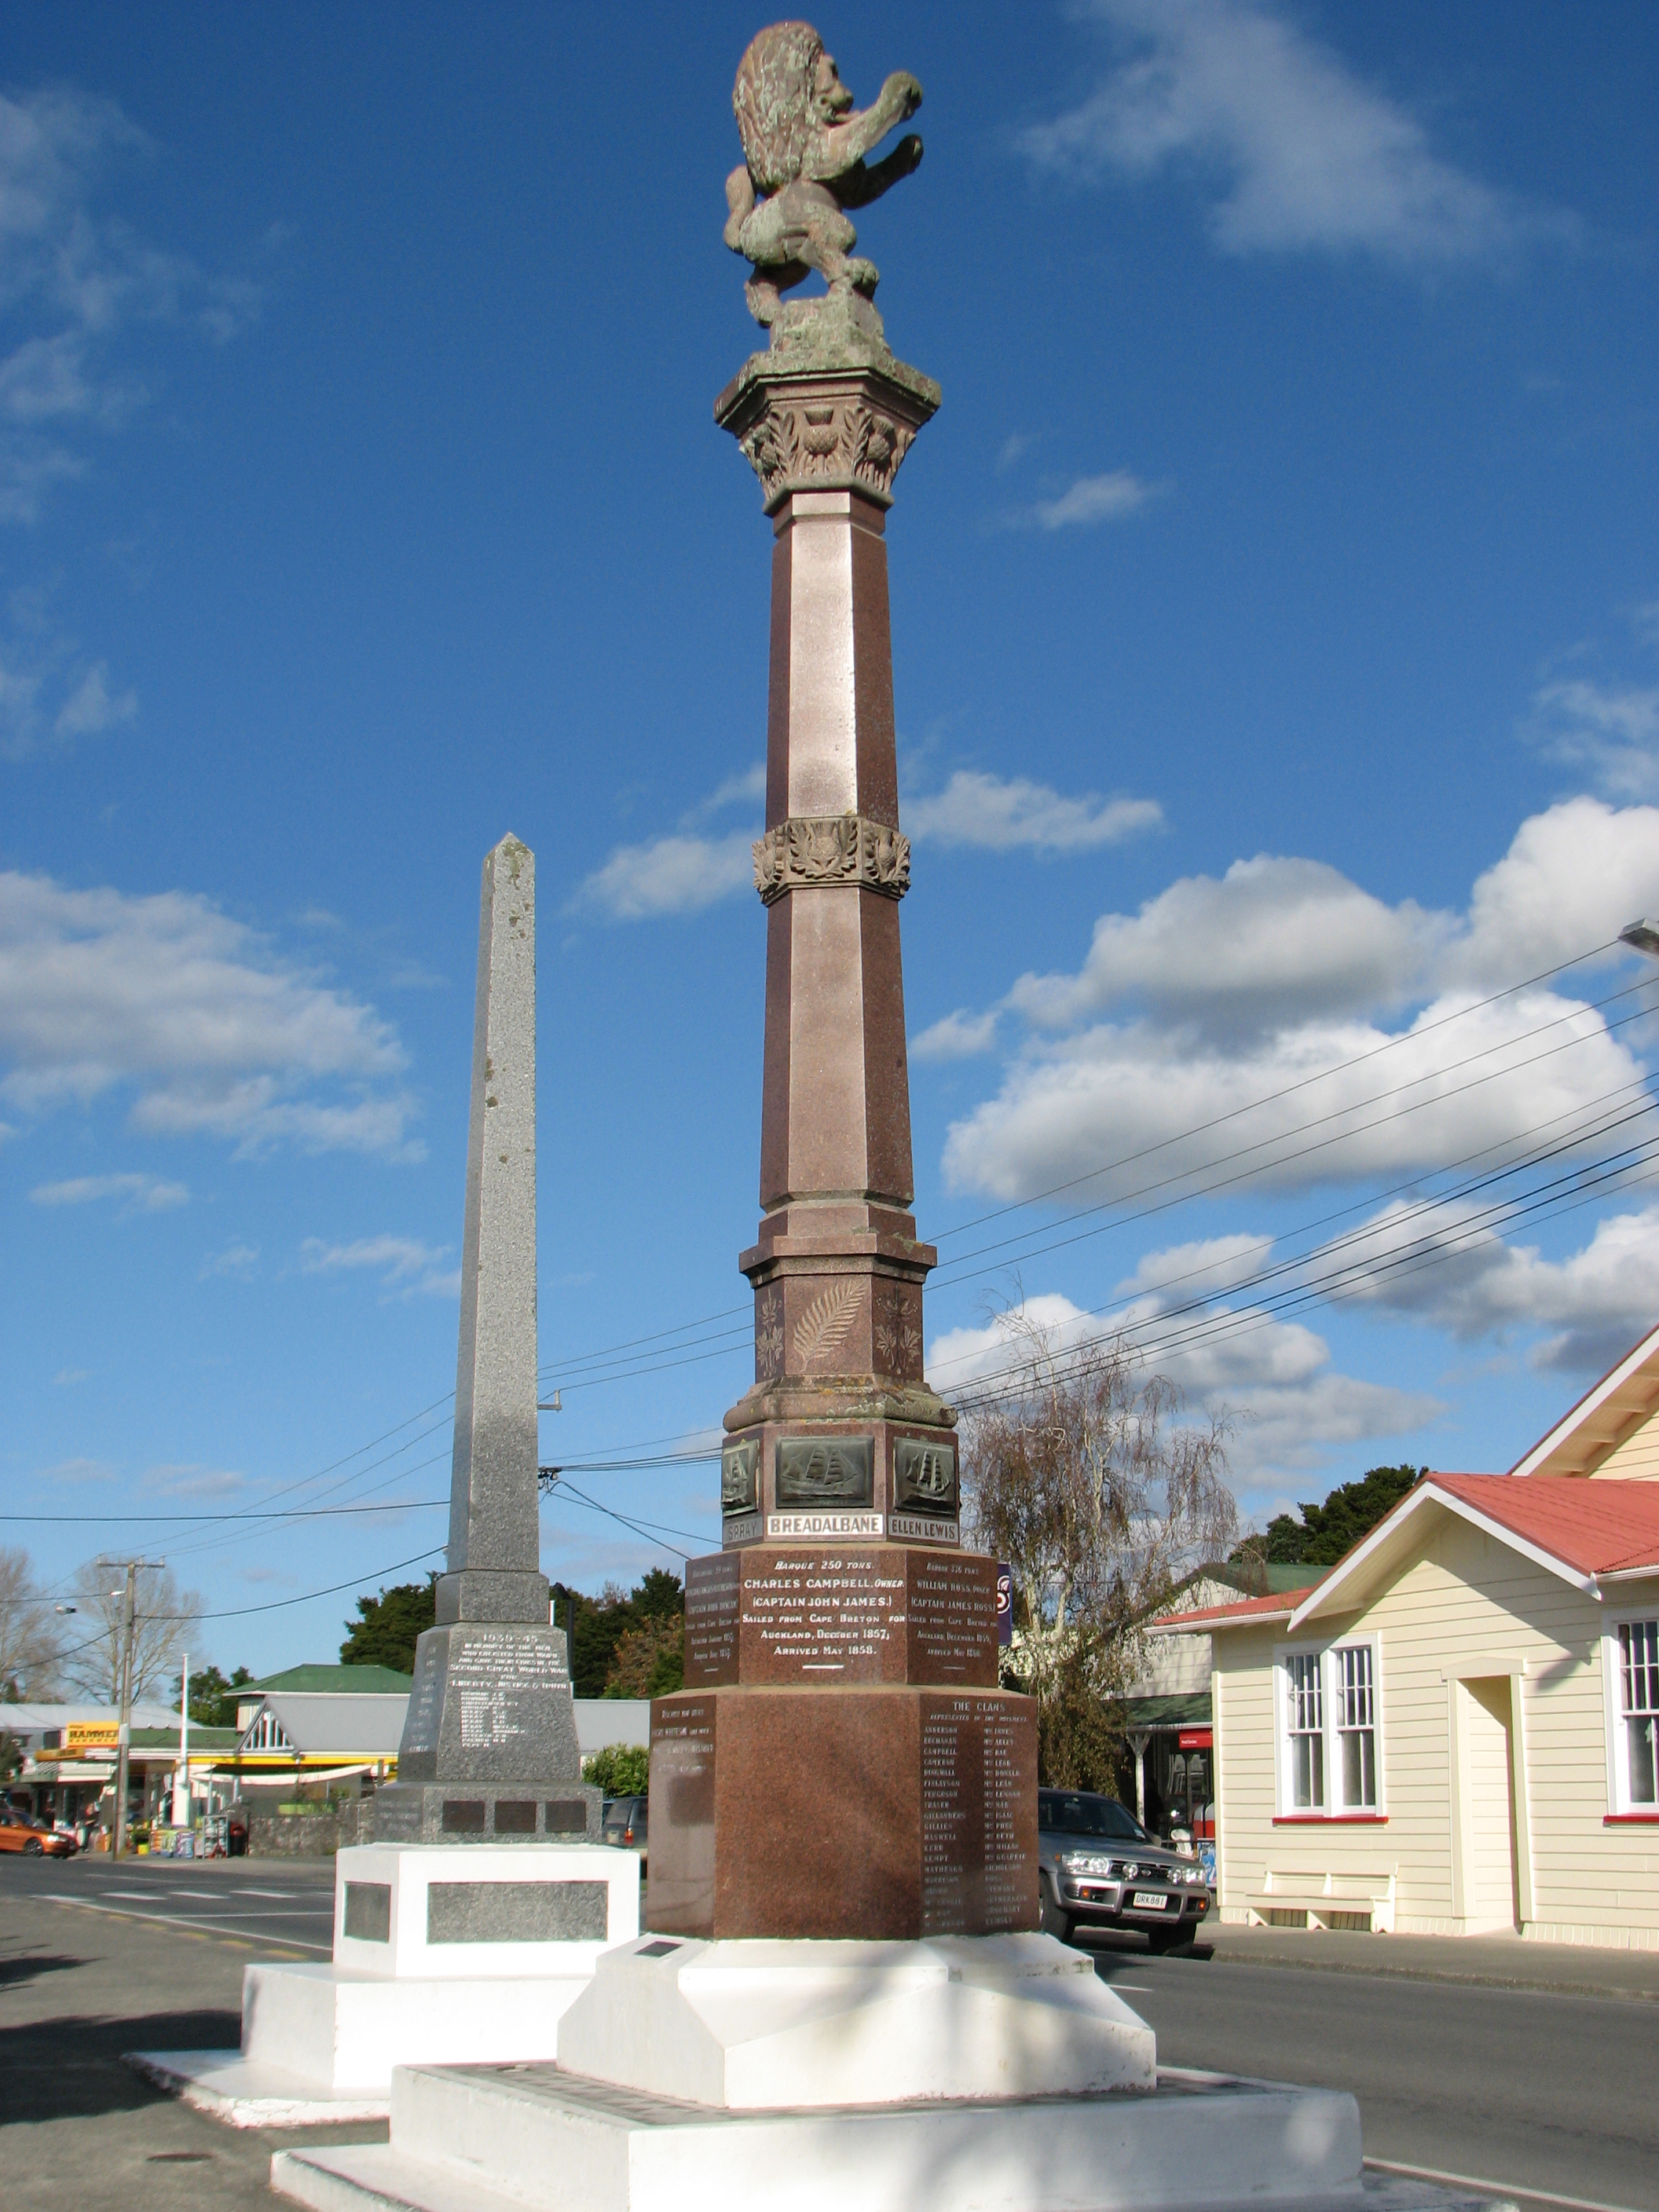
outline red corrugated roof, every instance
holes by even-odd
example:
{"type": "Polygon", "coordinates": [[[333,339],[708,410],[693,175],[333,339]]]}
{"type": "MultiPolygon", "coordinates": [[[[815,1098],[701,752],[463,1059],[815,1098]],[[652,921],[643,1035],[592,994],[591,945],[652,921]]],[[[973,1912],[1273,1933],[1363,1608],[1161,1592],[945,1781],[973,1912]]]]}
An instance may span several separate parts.
{"type": "Polygon", "coordinates": [[[1459,1475],[1435,1474],[1426,1480],[1582,1573],[1597,1575],[1651,1565],[1659,1567],[1659,1482],[1559,1476],[1459,1475]]]}
{"type": "Polygon", "coordinates": [[[1167,1616],[1152,1626],[1155,1632],[1166,1632],[1176,1628],[1237,1620],[1287,1618],[1310,1592],[1314,1583],[1306,1588],[1242,1600],[1235,1603],[1167,1616]]]}

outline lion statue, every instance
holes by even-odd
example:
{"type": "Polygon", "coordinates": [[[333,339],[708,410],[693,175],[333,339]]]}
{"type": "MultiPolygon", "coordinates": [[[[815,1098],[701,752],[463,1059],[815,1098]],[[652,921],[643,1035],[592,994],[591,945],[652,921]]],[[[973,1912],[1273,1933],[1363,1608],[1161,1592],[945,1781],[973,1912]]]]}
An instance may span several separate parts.
{"type": "Polygon", "coordinates": [[[922,88],[905,71],[890,75],[872,106],[859,112],[818,33],[805,22],[783,22],[762,30],[750,43],[738,69],[732,101],[746,161],[726,179],[730,215],[722,235],[728,246],[750,262],[754,271],[744,295],[757,322],[769,328],[779,314],[781,294],[818,270],[833,293],[873,295],[879,273],[867,259],[849,258],[857,234],[843,210],[871,203],[918,166],[923,152],[921,138],[909,134],[880,162],[869,166],[864,157],[922,103],[922,88]]]}

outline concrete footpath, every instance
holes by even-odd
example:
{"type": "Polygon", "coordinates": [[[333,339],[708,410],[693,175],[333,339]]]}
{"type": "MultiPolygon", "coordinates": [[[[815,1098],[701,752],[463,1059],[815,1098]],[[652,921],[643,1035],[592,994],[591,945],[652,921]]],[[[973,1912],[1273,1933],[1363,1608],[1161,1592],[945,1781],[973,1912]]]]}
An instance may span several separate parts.
{"type": "Polygon", "coordinates": [[[272,2149],[301,2142],[384,2141],[384,2124],[244,2133],[222,2125],[149,2087],[119,2062],[127,2049],[233,2046],[239,2041],[242,1965],[270,1944],[147,1923],[140,1917],[15,1894],[0,1899],[0,2200],[9,2212],[129,2212],[143,2205],[196,2212],[272,2212],[267,2178],[272,2149]]]}
{"type": "Polygon", "coordinates": [[[1293,1967],[1606,1997],[1659,1999],[1659,1951],[1540,1943],[1510,1936],[1437,1937],[1219,1925],[1207,1919],[1192,1956],[1210,1956],[1214,1963],[1293,1967]]]}

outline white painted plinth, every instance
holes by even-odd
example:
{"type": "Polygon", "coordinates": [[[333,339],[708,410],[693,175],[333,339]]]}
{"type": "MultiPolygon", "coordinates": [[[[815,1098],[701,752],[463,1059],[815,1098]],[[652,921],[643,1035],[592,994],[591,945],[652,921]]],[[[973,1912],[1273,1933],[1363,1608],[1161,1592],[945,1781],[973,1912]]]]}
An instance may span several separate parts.
{"type": "Polygon", "coordinates": [[[280,2153],[272,2161],[272,2188],[320,2212],[366,2212],[392,2205],[428,2212],[495,2212],[510,2205],[541,2212],[733,2212],[733,2207],[763,2205],[774,2212],[1151,2212],[1163,2207],[1358,2207],[1361,2166],[1358,2107],[1348,2095],[1244,2084],[995,2103],[924,2102],[879,2109],[734,2114],[609,2088],[550,2069],[520,2073],[400,2069],[394,2083],[390,2144],[280,2153]]]}
{"type": "Polygon", "coordinates": [[[1040,1933],[911,1942],[698,1941],[650,1937],[610,1952],[559,2024],[557,2060],[572,2074],[652,2094],[732,2111],[887,2104],[917,2099],[981,2099],[1151,2087],[1156,2073],[1153,2033],[1096,1974],[1093,1959],[1040,1933]]]}
{"type": "MultiPolygon", "coordinates": [[[[129,2062],[152,2081],[235,2125],[267,2126],[386,2115],[398,2066],[552,2062],[562,2015],[585,1990],[605,1948],[638,1937],[639,1855],[601,1845],[356,1846],[337,1855],[332,1964],[252,1964],[245,1969],[240,2051],[129,2053],[129,2062]],[[582,1884],[574,1901],[578,1922],[594,1932],[555,1941],[514,1941],[514,1916],[537,1917],[540,1901],[524,1885],[582,1884]],[[458,1939],[455,1885],[483,1890],[506,1884],[483,1904],[497,1932],[481,1940],[458,1939]],[[384,1928],[384,1936],[346,1935],[348,1921],[384,1928]]],[[[466,1923],[471,1899],[462,1899],[459,1923],[466,1923]]]]}
{"type": "Polygon", "coordinates": [[[333,1959],[337,1967],[381,1978],[502,1978],[531,1975],[589,1975],[601,1952],[638,1935],[640,1882],[638,1853],[597,1844],[525,1844],[424,1845],[368,1844],[341,1850],[336,1863],[333,1959]],[[604,1924],[590,1934],[557,1941],[458,1940],[445,1934],[436,1910],[457,1887],[579,1885],[585,1899],[594,1884],[605,1887],[604,1924]],[[383,1939],[346,1932],[364,1923],[385,1909],[386,1933],[383,1939]]]}

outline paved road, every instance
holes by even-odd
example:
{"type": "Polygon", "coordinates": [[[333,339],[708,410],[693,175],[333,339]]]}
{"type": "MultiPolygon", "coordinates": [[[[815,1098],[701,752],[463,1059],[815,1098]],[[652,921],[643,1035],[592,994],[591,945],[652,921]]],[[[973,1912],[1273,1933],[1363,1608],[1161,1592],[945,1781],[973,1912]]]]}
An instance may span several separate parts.
{"type": "Polygon", "coordinates": [[[131,2212],[149,2206],[172,2212],[275,2212],[267,2181],[271,2149],[296,2142],[384,2140],[384,2126],[285,2131],[232,2130],[156,2093],[119,2063],[126,2049],[234,2047],[239,2037],[242,1969],[252,1956],[316,1957],[326,1941],[331,1868],[235,1862],[203,1865],[86,1861],[27,1863],[0,1858],[0,2203],[7,2212],[131,2212]]]}
{"type": "MultiPolygon", "coordinates": [[[[1454,1983],[1298,1965],[1245,1963],[1237,1957],[1154,1959],[1141,1950],[1093,1944],[1099,1972],[1156,2030],[1160,2063],[1352,2090],[1358,2096],[1367,2159],[1459,2178],[1540,2203],[1607,2205],[1659,2212],[1659,2101],[1654,2089],[1659,2042],[1659,2007],[1651,1999],[1454,1983]]],[[[1579,1953],[1580,1972],[1593,1976],[1596,1954],[1579,1953]]]]}
{"type": "Polygon", "coordinates": [[[188,1862],[134,1856],[116,1862],[100,1853],[65,1860],[0,1857],[0,1900],[31,1896],[71,1903],[109,1915],[150,1919],[185,1933],[239,1937],[276,1957],[320,1958],[331,1953],[333,1868],[331,1862],[210,1861],[188,1862]]]}

